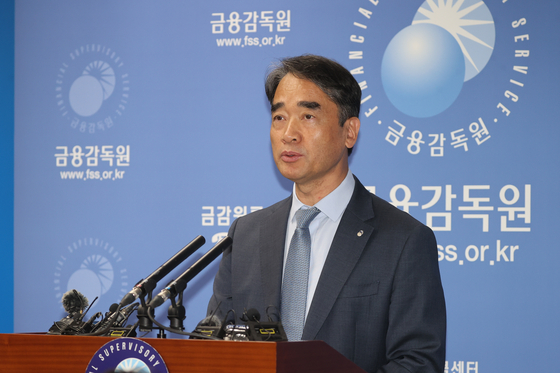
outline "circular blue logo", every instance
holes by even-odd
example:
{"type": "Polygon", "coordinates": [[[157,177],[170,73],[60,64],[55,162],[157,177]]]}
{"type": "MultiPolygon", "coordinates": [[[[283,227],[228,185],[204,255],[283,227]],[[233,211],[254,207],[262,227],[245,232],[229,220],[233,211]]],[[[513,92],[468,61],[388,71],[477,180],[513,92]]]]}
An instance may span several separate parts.
{"type": "Polygon", "coordinates": [[[415,117],[429,117],[439,114],[450,106],[458,96],[463,85],[465,72],[464,56],[459,46],[451,34],[441,27],[431,24],[415,24],[407,27],[398,33],[390,42],[383,57],[381,69],[382,83],[386,93],[392,104],[403,113],[415,117]]]}
{"type": "Polygon", "coordinates": [[[421,118],[431,117],[441,113],[451,106],[459,95],[465,82],[475,77],[487,64],[493,51],[495,40],[495,29],[492,16],[484,1],[466,0],[455,4],[451,1],[436,3],[432,1],[425,1],[416,12],[411,25],[406,27],[395,35],[384,52],[381,69],[382,85],[389,100],[399,111],[412,117],[421,118]]]}
{"type": "Polygon", "coordinates": [[[128,286],[127,269],[122,266],[124,262],[117,249],[104,239],[90,237],[80,239],[67,246],[65,251],[58,257],[54,274],[54,300],[58,303],[65,292],[72,289],[77,289],[91,301],[96,297],[100,298],[92,307],[91,311],[104,310],[112,303],[117,302],[126,294],[125,290],[128,286]]]}
{"type": "Polygon", "coordinates": [[[145,342],[141,340],[133,338],[118,338],[107,343],[100,348],[93,356],[88,365],[87,372],[103,372],[111,370],[115,372],[148,373],[168,373],[168,370],[162,358],[154,348],[145,342]]]}
{"type": "Polygon", "coordinates": [[[129,76],[121,56],[110,48],[99,44],[85,44],[71,51],[66,61],[62,63],[58,71],[55,90],[56,94],[56,104],[61,114],[69,123],[71,128],[76,129],[83,133],[88,133],[92,134],[109,130],[125,112],[129,99],[129,76]]]}

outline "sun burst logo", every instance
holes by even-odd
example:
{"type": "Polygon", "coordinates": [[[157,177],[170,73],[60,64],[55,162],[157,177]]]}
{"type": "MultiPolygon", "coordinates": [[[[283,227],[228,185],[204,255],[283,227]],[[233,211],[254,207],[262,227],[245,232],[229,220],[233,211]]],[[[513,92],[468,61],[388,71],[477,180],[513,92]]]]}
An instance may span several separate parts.
{"type": "Polygon", "coordinates": [[[113,93],[115,86],[115,74],[110,65],[102,61],[94,61],[87,66],[82,73],[71,85],[69,93],[69,101],[70,105],[76,114],[84,117],[88,117],[98,112],[104,101],[108,99],[113,93]]]}
{"type": "Polygon", "coordinates": [[[127,358],[119,363],[115,369],[115,372],[123,372],[144,373],[150,373],[150,370],[146,363],[136,358],[127,358]]]}
{"type": "Polygon", "coordinates": [[[72,289],[76,289],[85,295],[91,302],[95,297],[99,297],[99,301],[91,309],[107,307],[112,303],[121,299],[127,291],[128,285],[128,279],[127,270],[122,267],[123,260],[118,251],[109,243],[97,238],[86,238],[78,240],[67,247],[67,251],[59,257],[55,268],[54,281],[55,299],[58,303],[63,293],[72,289]]]}
{"type": "Polygon", "coordinates": [[[439,5],[436,5],[433,0],[426,0],[418,10],[413,20],[412,25],[425,23],[440,26],[452,35],[460,47],[465,59],[465,77],[464,81],[468,81],[479,73],[486,65],[490,58],[494,48],[495,38],[495,28],[492,16],[488,8],[483,1],[470,1],[474,4],[461,8],[466,5],[464,0],[458,1],[454,4],[452,0],[443,1],[439,0],[439,5]]]}
{"type": "Polygon", "coordinates": [[[410,116],[419,118],[435,116],[450,107],[455,101],[462,89],[463,83],[475,77],[484,67],[491,57],[495,40],[495,31],[492,16],[484,2],[475,0],[462,0],[454,2],[450,0],[439,0],[437,4],[432,0],[427,0],[419,8],[411,24],[398,33],[390,42],[383,56],[381,71],[383,87],[391,103],[400,111],[410,116]]]}
{"type": "Polygon", "coordinates": [[[63,118],[69,121],[71,128],[76,129],[84,133],[94,133],[107,130],[113,126],[116,120],[124,114],[129,97],[129,85],[128,74],[123,71],[124,64],[121,58],[111,48],[94,44],[88,44],[76,49],[70,53],[70,61],[63,63],[58,73],[56,83],[56,95],[57,105],[63,118]]]}
{"type": "Polygon", "coordinates": [[[429,0],[413,2],[405,0],[386,2],[370,0],[368,4],[360,3],[349,39],[348,68],[361,87],[363,123],[374,123],[384,134],[375,134],[375,141],[384,141],[411,154],[440,158],[452,153],[469,151],[491,143],[494,136],[507,129],[497,124],[509,118],[518,109],[530,69],[530,43],[527,18],[520,14],[527,5],[508,2],[487,2],[479,0],[429,0]],[[497,43],[504,47],[499,54],[493,52],[497,43]],[[414,5],[411,14],[406,8],[414,5]],[[410,18],[402,19],[406,12],[410,18]]]}

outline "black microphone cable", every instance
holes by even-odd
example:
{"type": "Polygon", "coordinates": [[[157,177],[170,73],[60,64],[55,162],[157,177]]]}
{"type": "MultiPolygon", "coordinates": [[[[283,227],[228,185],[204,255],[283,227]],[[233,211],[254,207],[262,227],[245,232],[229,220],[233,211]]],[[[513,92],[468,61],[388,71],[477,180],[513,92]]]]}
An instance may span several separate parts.
{"type": "Polygon", "coordinates": [[[101,329],[95,332],[82,334],[80,335],[84,336],[100,336],[106,334],[110,329],[113,325],[117,319],[121,310],[124,307],[121,302],[121,304],[119,304],[116,311],[106,319],[107,321],[106,325],[101,329]]]}
{"type": "Polygon", "coordinates": [[[177,330],[167,327],[160,323],[153,317],[151,312],[149,311],[154,309],[151,308],[153,307],[148,306],[148,310],[147,314],[150,320],[159,327],[159,328],[168,332],[191,337],[203,339],[214,340],[222,340],[222,339],[215,337],[209,336],[202,334],[186,332],[177,330]]]}

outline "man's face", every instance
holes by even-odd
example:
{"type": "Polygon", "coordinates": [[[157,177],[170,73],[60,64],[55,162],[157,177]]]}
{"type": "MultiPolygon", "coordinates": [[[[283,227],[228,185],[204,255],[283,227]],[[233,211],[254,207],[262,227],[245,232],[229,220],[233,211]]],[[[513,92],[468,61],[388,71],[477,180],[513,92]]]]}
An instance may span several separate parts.
{"type": "Polygon", "coordinates": [[[318,86],[307,80],[299,79],[289,73],[279,83],[271,106],[272,120],[270,135],[274,160],[282,175],[295,182],[298,187],[323,188],[330,189],[329,192],[336,188],[346,175],[348,171],[347,147],[353,147],[357,138],[359,127],[359,120],[355,118],[347,120],[344,126],[340,126],[337,106],[318,86]],[[349,122],[353,120],[358,122],[357,126],[349,122]]]}

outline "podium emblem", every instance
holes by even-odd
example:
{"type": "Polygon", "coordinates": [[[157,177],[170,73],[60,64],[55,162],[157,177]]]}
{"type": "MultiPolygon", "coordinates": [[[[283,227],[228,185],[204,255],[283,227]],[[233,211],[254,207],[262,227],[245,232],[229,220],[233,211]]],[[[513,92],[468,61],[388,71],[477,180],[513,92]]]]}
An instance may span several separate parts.
{"type": "Polygon", "coordinates": [[[141,340],[133,338],[120,338],[111,341],[102,346],[94,355],[90,361],[87,368],[86,373],[96,373],[109,371],[120,372],[147,373],[168,373],[168,370],[162,358],[154,348],[145,342],[141,340]]]}

